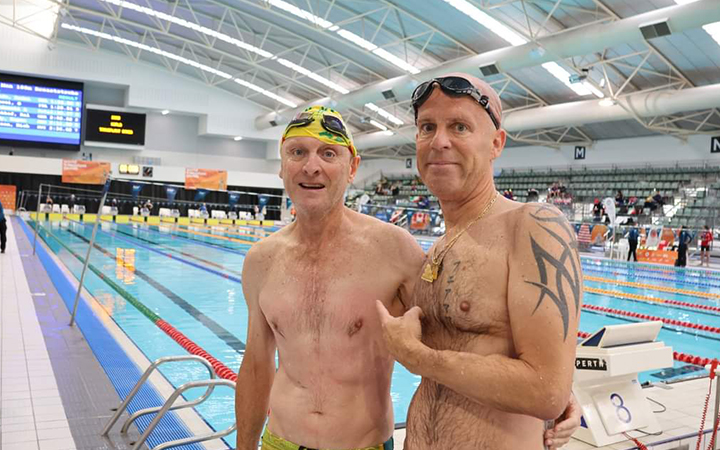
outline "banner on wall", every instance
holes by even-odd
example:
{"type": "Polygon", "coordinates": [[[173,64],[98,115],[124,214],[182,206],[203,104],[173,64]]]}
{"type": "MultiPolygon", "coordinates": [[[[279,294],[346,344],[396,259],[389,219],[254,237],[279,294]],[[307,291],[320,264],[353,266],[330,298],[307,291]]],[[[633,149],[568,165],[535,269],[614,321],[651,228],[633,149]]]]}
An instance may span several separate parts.
{"type": "Polygon", "coordinates": [[[132,191],[132,196],[133,200],[137,200],[141,191],[143,187],[143,184],[139,184],[133,183],[132,185],[131,183],[132,191]]]}
{"type": "Polygon", "coordinates": [[[106,178],[111,174],[111,167],[110,163],[104,162],[76,160],[63,160],[62,175],[62,183],[69,183],[101,185],[105,184],[106,178]]]}
{"type": "Polygon", "coordinates": [[[222,170],[202,169],[196,169],[186,168],[185,175],[185,189],[197,189],[201,188],[213,190],[227,190],[227,171],[222,170]]]}
{"type": "Polygon", "coordinates": [[[270,199],[269,197],[265,195],[259,194],[258,197],[259,209],[261,210],[265,207],[266,207],[270,199]]]}
{"type": "Polygon", "coordinates": [[[16,200],[16,186],[12,185],[0,185],[0,202],[3,208],[6,212],[15,210],[16,200]]]}
{"type": "Polygon", "coordinates": [[[196,202],[202,202],[206,198],[208,191],[204,189],[198,189],[195,195],[194,200],[196,202]]]}
{"type": "Polygon", "coordinates": [[[173,187],[168,187],[166,188],[166,192],[167,200],[170,202],[174,202],[175,199],[177,194],[177,188],[173,187]]]}

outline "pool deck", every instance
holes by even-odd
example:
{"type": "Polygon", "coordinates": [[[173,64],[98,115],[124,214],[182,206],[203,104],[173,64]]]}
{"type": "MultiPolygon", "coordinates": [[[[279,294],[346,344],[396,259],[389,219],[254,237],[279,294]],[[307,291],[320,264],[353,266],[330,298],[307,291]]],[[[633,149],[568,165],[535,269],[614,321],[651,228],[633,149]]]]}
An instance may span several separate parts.
{"type": "MultiPolygon", "coordinates": [[[[68,326],[70,315],[38,259],[33,257],[30,243],[14,220],[8,220],[8,249],[0,257],[0,399],[0,447],[4,450],[63,450],[132,449],[129,443],[139,436],[133,426],[127,440],[121,439],[117,430],[111,433],[111,438],[100,438],[100,431],[120,401],[110,381],[78,328],[68,326]]],[[[653,450],[673,450],[686,443],[694,450],[708,384],[707,378],[644,389],[646,395],[664,406],[666,410],[656,415],[664,431],[662,435],[640,437],[641,441],[653,450]],[[688,436],[680,441],[662,443],[682,436],[688,436]]],[[[583,450],[597,448],[573,439],[564,450],[583,450]]],[[[628,441],[603,449],[626,450],[637,448],[628,441]]],[[[402,450],[405,430],[395,432],[396,448],[402,450]]],[[[712,399],[706,429],[710,428],[714,414],[712,399]]],[[[711,264],[711,269],[720,269],[720,264],[711,264]]],[[[216,443],[212,448],[225,448],[216,443]]],[[[632,436],[641,436],[635,431],[632,436]]]]}

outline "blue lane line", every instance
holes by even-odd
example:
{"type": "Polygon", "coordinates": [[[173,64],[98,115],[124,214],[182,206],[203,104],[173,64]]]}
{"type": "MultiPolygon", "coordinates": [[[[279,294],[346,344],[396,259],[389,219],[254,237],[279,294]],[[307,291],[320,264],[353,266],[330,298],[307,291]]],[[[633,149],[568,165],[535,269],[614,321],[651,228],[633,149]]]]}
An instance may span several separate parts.
{"type": "MultiPolygon", "coordinates": [[[[229,331],[223,327],[186,300],[173,292],[164,285],[148,275],[136,267],[134,273],[141,279],[145,281],[172,301],[181,308],[189,315],[194,318],[212,332],[230,347],[240,354],[244,354],[245,344],[236,337],[229,331]]],[[[96,242],[93,247],[115,262],[116,256],[111,253],[96,242]]],[[[68,229],[69,233],[89,245],[90,240],[81,234],[68,229]]]]}
{"type": "MultiPolygon", "coordinates": [[[[97,359],[113,385],[120,398],[124,400],[142,374],[139,369],[89,306],[90,302],[82,295],[83,301],[79,302],[76,318],[76,322],[97,359]]],[[[48,253],[43,245],[37,245],[37,255],[68,310],[72,310],[76,289],[66,275],[48,253]]],[[[151,434],[146,444],[151,448],[173,439],[185,438],[193,436],[174,411],[170,411],[151,434]]],[[[128,407],[128,412],[133,413],[144,408],[162,405],[165,400],[149,383],[145,383],[128,407]]],[[[134,421],[141,433],[147,428],[153,416],[143,416],[134,421]]],[[[34,233],[22,219],[17,219],[27,238],[31,248],[34,233]]],[[[183,445],[183,449],[204,450],[202,444],[183,445]]]]}
{"type": "MultiPolygon", "coordinates": [[[[210,243],[195,239],[182,235],[174,233],[169,233],[170,235],[179,238],[187,240],[210,248],[223,251],[234,254],[246,255],[248,253],[245,251],[232,249],[232,248],[220,244],[216,244],[210,243]]],[[[150,227],[160,227],[157,225],[148,225],[148,229],[138,228],[142,230],[160,234],[166,236],[169,234],[167,233],[164,233],[158,230],[151,229],[150,227]]],[[[248,244],[240,244],[243,245],[250,245],[248,244]]]]}
{"type": "MultiPolygon", "coordinates": [[[[186,260],[175,256],[169,253],[163,252],[152,248],[136,241],[133,241],[127,238],[122,237],[114,233],[98,229],[100,231],[117,239],[131,244],[155,253],[165,256],[169,258],[205,271],[217,275],[235,282],[241,284],[242,280],[240,278],[232,276],[186,260]]],[[[73,222],[86,226],[84,223],[72,221],[73,222]]]]}

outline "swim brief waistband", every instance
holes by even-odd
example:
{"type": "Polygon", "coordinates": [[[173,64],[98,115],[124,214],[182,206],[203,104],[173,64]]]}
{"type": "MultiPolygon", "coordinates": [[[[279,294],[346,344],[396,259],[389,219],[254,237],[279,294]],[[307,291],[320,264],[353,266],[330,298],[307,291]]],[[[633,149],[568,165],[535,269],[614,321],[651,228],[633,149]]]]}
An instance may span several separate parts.
{"type": "MultiPolygon", "coordinates": [[[[292,443],[280,437],[275,435],[266,428],[262,437],[262,445],[261,450],[322,450],[320,449],[315,449],[292,443]]],[[[394,446],[394,441],[392,436],[384,443],[376,446],[351,449],[346,450],[393,450],[394,446]]]]}

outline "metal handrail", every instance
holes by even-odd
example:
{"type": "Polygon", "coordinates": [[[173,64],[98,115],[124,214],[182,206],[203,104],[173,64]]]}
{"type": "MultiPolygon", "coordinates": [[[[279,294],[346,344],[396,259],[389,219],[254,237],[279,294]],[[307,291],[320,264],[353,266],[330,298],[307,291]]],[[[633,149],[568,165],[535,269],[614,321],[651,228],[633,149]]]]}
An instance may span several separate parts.
{"type": "MultiPolygon", "coordinates": [[[[140,449],[142,445],[167,411],[173,409],[173,404],[178,397],[186,390],[198,387],[209,386],[211,391],[216,386],[226,386],[235,389],[236,383],[232,381],[224,379],[215,379],[211,380],[189,382],[179,387],[175,391],[168,399],[155,417],[145,430],[141,437],[134,445],[134,449],[140,449]]],[[[171,447],[221,438],[228,435],[236,430],[236,421],[232,426],[222,431],[215,432],[205,436],[197,436],[170,441],[161,444],[153,448],[153,450],[163,450],[171,447]]]]}
{"type": "MultiPolygon", "coordinates": [[[[106,436],[115,424],[144,383],[150,377],[151,373],[164,363],[183,361],[196,361],[201,363],[206,366],[210,373],[211,381],[215,380],[217,376],[213,368],[207,360],[197,355],[181,355],[158,358],[148,367],[130,392],[123,401],[102,431],[101,435],[106,436]]],[[[160,407],[148,408],[137,411],[126,421],[121,429],[122,434],[126,433],[131,423],[139,417],[154,412],[162,410],[164,406],[160,407]]],[[[197,400],[176,405],[172,408],[167,408],[174,410],[197,405],[209,397],[214,388],[214,385],[210,385],[206,393],[197,400]]],[[[167,410],[156,416],[156,419],[160,418],[167,410]]],[[[182,386],[175,391],[176,393],[182,386]]]]}

